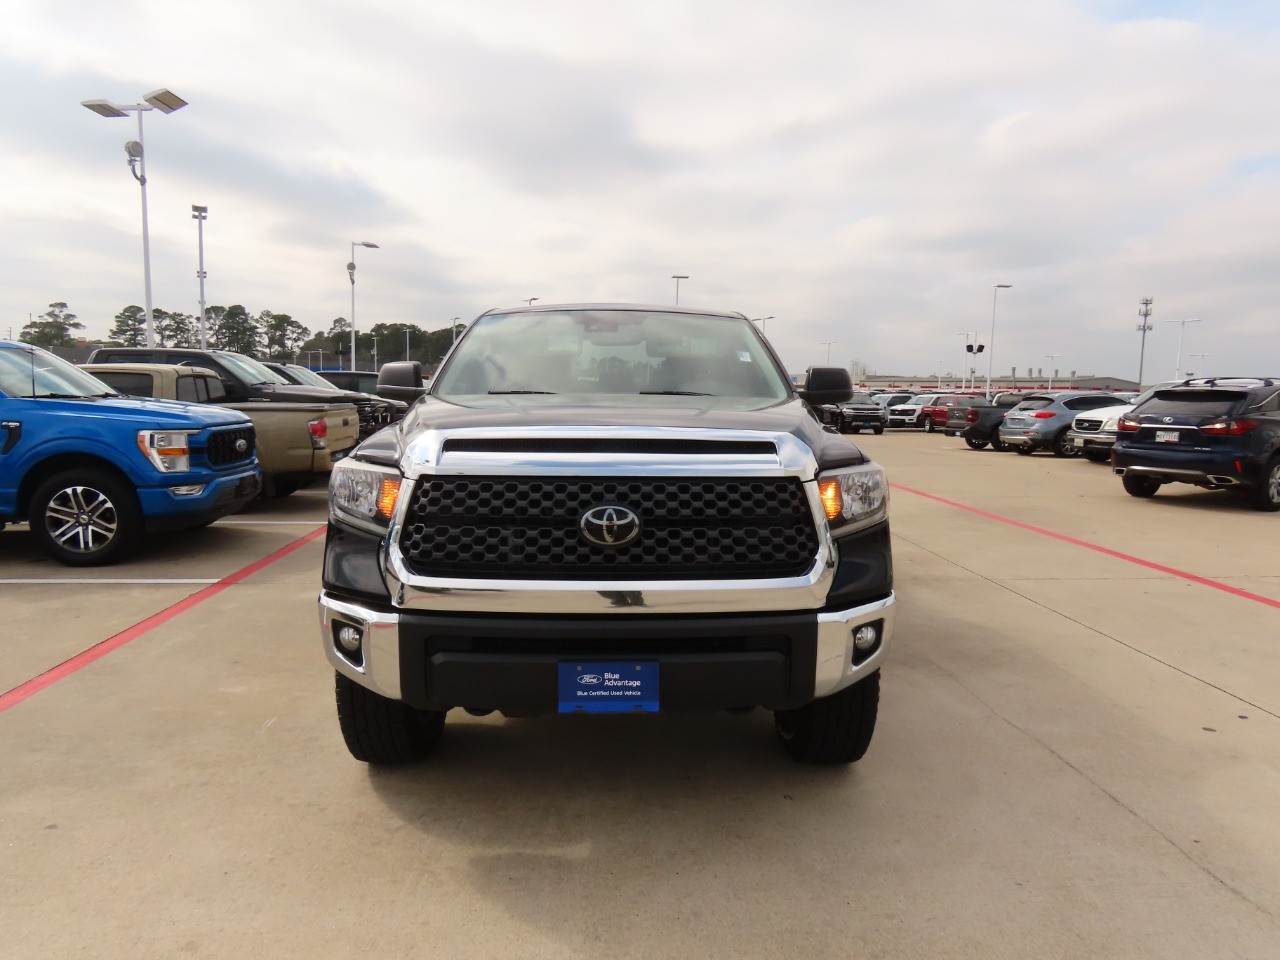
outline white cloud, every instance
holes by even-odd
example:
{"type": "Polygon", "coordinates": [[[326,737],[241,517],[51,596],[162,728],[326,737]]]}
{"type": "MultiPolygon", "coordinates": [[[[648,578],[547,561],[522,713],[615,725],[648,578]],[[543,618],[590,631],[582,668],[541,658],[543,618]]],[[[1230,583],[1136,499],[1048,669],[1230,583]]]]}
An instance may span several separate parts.
{"type": "MultiPolygon", "coordinates": [[[[349,311],[348,243],[370,238],[382,248],[360,254],[359,320],[413,321],[429,327],[519,299],[668,301],[674,272],[688,274],[681,301],[776,316],[768,331],[793,369],[825,359],[824,339],[881,371],[924,372],[950,354],[959,367],[963,330],[988,330],[992,282],[1014,283],[1001,297],[996,364],[1038,367],[1049,352],[1068,370],[1135,374],[1137,300],[1155,296],[1157,319],[1194,316],[1220,370],[1277,371],[1280,353],[1270,334],[1280,177],[1280,109],[1271,93],[1280,79],[1274,24],[1189,6],[1056,0],[872,3],[660,2],[623,6],[565,0],[444,3],[133,3],[122,8],[68,0],[18,5],[0,38],[0,81],[23,91],[0,126],[1,186],[0,329],[63,299],[100,335],[122,305],[142,300],[137,190],[119,149],[134,121],[96,118],[78,105],[91,96],[127,102],[167,85],[192,102],[183,112],[146,116],[156,304],[194,311],[195,232],[189,204],[207,204],[206,251],[210,301],[287,311],[316,328],[349,311]]],[[[1148,369],[1173,368],[1173,326],[1160,325],[1148,343],[1148,369]]]]}

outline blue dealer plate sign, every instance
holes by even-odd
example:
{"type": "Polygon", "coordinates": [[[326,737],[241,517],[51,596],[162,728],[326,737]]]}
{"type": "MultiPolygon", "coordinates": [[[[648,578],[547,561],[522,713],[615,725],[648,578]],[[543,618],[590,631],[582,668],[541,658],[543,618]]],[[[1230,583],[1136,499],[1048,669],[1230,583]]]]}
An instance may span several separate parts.
{"type": "Polygon", "coordinates": [[[558,703],[560,713],[610,713],[659,712],[659,664],[653,661],[641,662],[585,662],[572,661],[558,663],[558,703]]]}

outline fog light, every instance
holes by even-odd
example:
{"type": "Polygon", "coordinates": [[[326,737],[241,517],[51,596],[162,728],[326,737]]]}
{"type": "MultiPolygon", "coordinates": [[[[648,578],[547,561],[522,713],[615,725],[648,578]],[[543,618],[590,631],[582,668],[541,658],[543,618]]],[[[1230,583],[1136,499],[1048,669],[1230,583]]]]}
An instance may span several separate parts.
{"type": "Polygon", "coordinates": [[[205,484],[198,484],[196,485],[183,485],[170,488],[172,494],[176,496],[197,496],[204,492],[205,484]]]}
{"type": "Polygon", "coordinates": [[[854,645],[858,651],[865,652],[872,648],[876,643],[878,639],[878,632],[876,627],[872,625],[863,625],[854,632],[854,645]]]}
{"type": "Polygon", "coordinates": [[[358,628],[348,625],[342,625],[337,632],[337,639],[340,645],[346,650],[351,653],[355,653],[359,651],[362,643],[362,633],[358,628]]]}

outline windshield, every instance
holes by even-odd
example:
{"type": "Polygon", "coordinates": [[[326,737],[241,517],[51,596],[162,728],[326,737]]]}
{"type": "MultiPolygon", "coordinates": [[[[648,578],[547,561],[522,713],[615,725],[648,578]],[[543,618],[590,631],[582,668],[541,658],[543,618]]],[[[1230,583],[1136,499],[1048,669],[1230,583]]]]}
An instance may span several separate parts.
{"type": "Polygon", "coordinates": [[[0,349],[0,391],[12,398],[114,396],[117,392],[106,384],[67,361],[39,348],[31,347],[20,349],[0,349]]]}
{"type": "Polygon", "coordinates": [[[334,385],[323,377],[308,368],[297,365],[288,365],[289,372],[301,383],[321,387],[328,389],[333,389],[334,385]]]}
{"type": "Polygon", "coordinates": [[[288,384],[287,380],[258,361],[241,354],[226,352],[219,352],[217,357],[246,382],[250,384],[266,383],[283,384],[288,384]]]}
{"type": "Polygon", "coordinates": [[[740,318],[654,311],[601,308],[552,310],[485,315],[472,324],[435,380],[433,394],[446,400],[510,394],[589,395],[618,398],[647,395],[736,397],[779,403],[790,395],[789,386],[749,321],[740,318]]]}

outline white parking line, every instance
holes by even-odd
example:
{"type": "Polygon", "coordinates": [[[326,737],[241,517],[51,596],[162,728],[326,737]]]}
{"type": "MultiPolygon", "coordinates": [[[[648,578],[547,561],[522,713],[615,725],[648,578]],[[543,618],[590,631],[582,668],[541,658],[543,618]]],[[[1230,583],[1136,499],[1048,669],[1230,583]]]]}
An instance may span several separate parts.
{"type": "Polygon", "coordinates": [[[210,584],[218,582],[218,578],[0,578],[0,584],[32,585],[49,584],[122,584],[145,585],[200,584],[210,584]]]}

